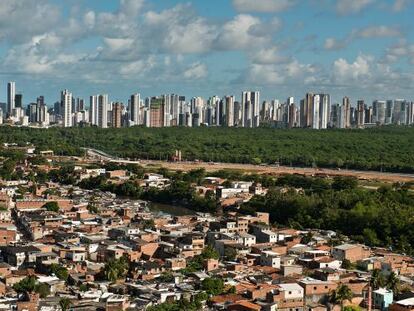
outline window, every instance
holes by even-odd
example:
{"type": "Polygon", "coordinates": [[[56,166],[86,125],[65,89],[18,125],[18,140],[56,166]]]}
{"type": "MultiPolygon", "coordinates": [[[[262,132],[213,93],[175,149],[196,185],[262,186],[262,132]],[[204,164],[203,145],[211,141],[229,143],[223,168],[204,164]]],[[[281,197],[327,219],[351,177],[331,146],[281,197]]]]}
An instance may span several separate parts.
{"type": "Polygon", "coordinates": [[[317,290],[317,287],[315,286],[312,288],[315,290],[317,290]]]}
{"type": "Polygon", "coordinates": [[[328,286],[325,286],[325,289],[328,289],[328,286]]]}

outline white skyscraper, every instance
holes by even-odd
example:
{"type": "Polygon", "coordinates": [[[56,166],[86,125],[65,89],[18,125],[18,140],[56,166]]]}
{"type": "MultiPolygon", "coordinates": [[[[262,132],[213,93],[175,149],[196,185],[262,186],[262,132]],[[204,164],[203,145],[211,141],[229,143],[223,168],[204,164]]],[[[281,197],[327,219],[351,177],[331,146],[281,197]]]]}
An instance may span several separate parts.
{"type": "Polygon", "coordinates": [[[61,102],[63,121],[63,126],[66,127],[70,127],[73,125],[72,112],[72,94],[67,90],[65,90],[61,92],[61,102]]]}
{"type": "Polygon", "coordinates": [[[7,113],[10,115],[12,115],[13,110],[15,107],[15,82],[9,82],[7,86],[7,113]]]}
{"type": "Polygon", "coordinates": [[[99,95],[98,98],[98,126],[102,128],[107,128],[108,126],[108,113],[109,103],[109,99],[107,94],[103,94],[105,95],[99,95]]]}
{"type": "Polygon", "coordinates": [[[330,95],[328,94],[321,94],[320,97],[319,116],[319,129],[326,129],[328,126],[329,119],[330,113],[330,95]]]}
{"type": "Polygon", "coordinates": [[[248,91],[246,92],[242,92],[242,98],[241,102],[242,106],[242,127],[259,127],[260,111],[260,103],[259,105],[260,97],[260,92],[252,92],[248,91]]]}
{"type": "Polygon", "coordinates": [[[313,100],[312,115],[313,113],[312,124],[312,129],[319,129],[320,124],[319,123],[319,116],[320,118],[319,112],[321,100],[321,96],[317,94],[318,95],[314,95],[313,100]]]}
{"type": "Polygon", "coordinates": [[[89,120],[92,125],[97,125],[98,123],[98,96],[96,95],[92,95],[94,96],[90,96],[90,109],[89,120]]]}

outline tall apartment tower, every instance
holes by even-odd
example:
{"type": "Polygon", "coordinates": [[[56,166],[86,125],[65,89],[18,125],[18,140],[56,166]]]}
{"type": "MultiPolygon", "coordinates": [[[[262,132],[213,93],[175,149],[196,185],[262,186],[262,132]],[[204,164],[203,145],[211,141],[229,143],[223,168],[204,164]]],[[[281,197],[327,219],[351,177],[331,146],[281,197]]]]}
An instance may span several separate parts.
{"type": "Polygon", "coordinates": [[[149,108],[149,126],[152,127],[163,127],[164,125],[164,97],[153,97],[150,99],[149,108]]]}
{"type": "Polygon", "coordinates": [[[288,127],[291,128],[296,127],[297,125],[297,109],[295,103],[291,102],[293,103],[290,103],[288,108],[289,110],[289,116],[288,127]]]}
{"type": "Polygon", "coordinates": [[[235,109],[235,104],[234,106],[235,100],[234,96],[227,96],[225,97],[226,111],[226,126],[231,127],[233,127],[235,123],[234,124],[235,117],[235,113],[234,115],[235,109]]]}
{"type": "Polygon", "coordinates": [[[320,120],[319,122],[320,113],[319,111],[321,103],[321,95],[317,94],[313,96],[312,109],[311,113],[312,115],[312,121],[311,128],[314,129],[319,129],[320,127],[320,120]]]}
{"type": "Polygon", "coordinates": [[[258,127],[260,123],[260,93],[257,91],[254,92],[248,91],[246,92],[242,92],[242,98],[241,102],[242,106],[242,127],[258,127]]]}
{"type": "Polygon", "coordinates": [[[94,125],[98,125],[98,97],[97,95],[93,95],[91,96],[90,97],[90,110],[89,119],[91,124],[94,125]]]}
{"type": "Polygon", "coordinates": [[[330,95],[328,94],[320,94],[319,114],[319,129],[327,129],[329,121],[331,104],[330,103],[330,95]]]}
{"type": "Polygon", "coordinates": [[[97,102],[98,110],[98,121],[97,125],[102,128],[107,128],[108,126],[108,110],[109,102],[108,95],[106,94],[102,95],[98,95],[98,104],[97,102]]]}
{"type": "Polygon", "coordinates": [[[15,82],[8,82],[7,89],[7,112],[10,116],[12,114],[13,110],[15,107],[15,82]]]}
{"type": "Polygon", "coordinates": [[[312,127],[314,112],[313,114],[314,108],[314,94],[312,93],[307,93],[305,99],[305,106],[306,112],[305,110],[306,116],[306,127],[312,127]]]}
{"type": "Polygon", "coordinates": [[[138,93],[131,95],[129,103],[128,112],[129,110],[129,117],[130,121],[132,121],[134,125],[137,125],[142,124],[143,119],[141,115],[141,95],[138,93]]]}
{"type": "Polygon", "coordinates": [[[350,128],[351,126],[351,105],[349,97],[345,97],[343,99],[342,112],[343,112],[342,117],[343,121],[342,119],[343,128],[350,128]]]}
{"type": "Polygon", "coordinates": [[[385,101],[381,101],[375,100],[373,103],[373,121],[378,124],[383,125],[385,124],[386,114],[386,103],[385,101]]]}
{"type": "Polygon", "coordinates": [[[73,123],[72,114],[72,94],[67,90],[65,90],[61,92],[61,105],[63,121],[63,126],[66,127],[72,127],[73,123]]]}
{"type": "Polygon", "coordinates": [[[116,128],[118,128],[122,127],[122,113],[123,107],[122,103],[117,102],[113,104],[112,113],[112,126],[116,128]]]}
{"type": "Polygon", "coordinates": [[[364,126],[365,120],[365,109],[366,109],[365,105],[364,100],[358,100],[357,103],[356,122],[358,128],[362,128],[364,126]]]}

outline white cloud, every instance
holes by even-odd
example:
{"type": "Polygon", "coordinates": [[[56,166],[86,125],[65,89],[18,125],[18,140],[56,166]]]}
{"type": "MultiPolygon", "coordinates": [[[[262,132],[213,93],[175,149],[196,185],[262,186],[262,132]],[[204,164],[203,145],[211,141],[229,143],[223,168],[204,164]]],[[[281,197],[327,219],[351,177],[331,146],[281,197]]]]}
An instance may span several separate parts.
{"type": "Polygon", "coordinates": [[[262,25],[261,19],[245,14],[240,14],[242,15],[237,15],[234,19],[226,23],[222,26],[221,31],[216,43],[219,48],[225,50],[232,50],[243,49],[256,48],[269,40],[268,34],[264,33],[257,33],[258,28],[262,25]]]}
{"type": "Polygon", "coordinates": [[[191,65],[184,73],[184,78],[189,79],[201,79],[206,77],[208,73],[208,71],[206,65],[198,62],[192,64],[191,65]]]}
{"type": "Polygon", "coordinates": [[[14,43],[23,43],[28,41],[32,36],[39,35],[54,28],[60,17],[60,11],[56,6],[52,5],[45,0],[2,0],[0,6],[0,40],[5,39],[14,43]]]}
{"type": "Polygon", "coordinates": [[[374,38],[387,37],[391,37],[400,36],[401,34],[400,30],[394,27],[392,27],[381,25],[383,26],[374,26],[368,27],[357,32],[357,36],[361,38],[374,38]]]}
{"type": "Polygon", "coordinates": [[[325,40],[324,47],[327,50],[339,50],[345,48],[347,44],[347,40],[340,40],[333,38],[328,38],[325,40]]]}
{"type": "Polygon", "coordinates": [[[335,61],[333,65],[333,74],[336,82],[343,83],[351,82],[351,81],[355,82],[359,81],[363,78],[367,79],[370,75],[370,64],[372,61],[372,57],[363,55],[359,55],[353,63],[348,63],[345,59],[341,58],[335,61]]]}
{"type": "Polygon", "coordinates": [[[337,0],[337,2],[336,9],[339,14],[344,15],[359,13],[361,11],[369,5],[376,1],[374,0],[337,0]]]}
{"type": "Polygon", "coordinates": [[[276,47],[271,47],[269,48],[263,48],[259,50],[254,52],[252,56],[252,62],[256,64],[271,64],[285,62],[288,60],[288,57],[281,55],[276,47]]]}
{"type": "Polygon", "coordinates": [[[294,5],[296,1],[290,0],[233,0],[233,4],[236,10],[240,12],[254,12],[273,13],[280,12],[288,9],[294,5]]]}
{"type": "Polygon", "coordinates": [[[369,39],[391,37],[398,37],[402,36],[401,30],[396,27],[381,25],[376,26],[371,26],[353,31],[343,39],[329,38],[326,39],[324,45],[324,49],[329,50],[338,50],[346,48],[350,44],[354,41],[358,39],[369,39]]]}
{"type": "Polygon", "coordinates": [[[408,0],[395,0],[393,5],[392,8],[394,12],[399,12],[403,10],[406,6],[408,4],[408,0]]]}

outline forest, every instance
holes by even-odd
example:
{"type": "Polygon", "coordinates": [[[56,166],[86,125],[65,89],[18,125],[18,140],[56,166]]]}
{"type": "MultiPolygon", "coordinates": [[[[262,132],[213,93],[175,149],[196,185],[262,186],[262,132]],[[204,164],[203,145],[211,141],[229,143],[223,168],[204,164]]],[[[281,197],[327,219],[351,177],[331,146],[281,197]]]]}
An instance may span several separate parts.
{"type": "Polygon", "coordinates": [[[94,127],[36,129],[2,126],[0,130],[0,143],[34,144],[38,151],[51,149],[58,155],[83,155],[83,146],[98,149],[115,156],[134,159],[169,159],[177,149],[181,150],[183,159],[235,163],[273,164],[278,163],[282,165],[331,168],[339,168],[414,173],[414,127],[383,127],[364,129],[339,130],[334,129],[324,130],[298,129],[201,127],[197,128],[172,127],[166,128],[149,128],[139,127],[102,129],[94,127]]]}

